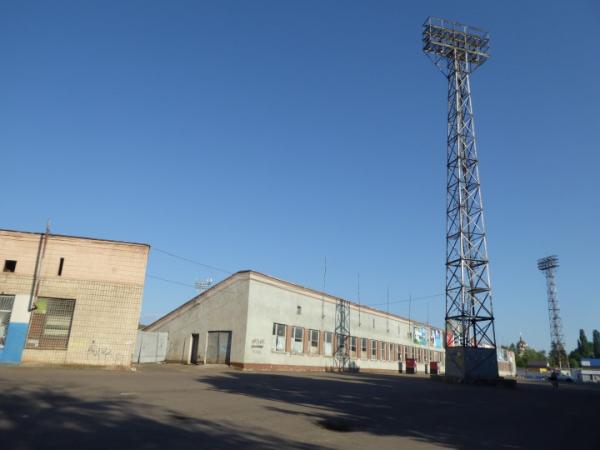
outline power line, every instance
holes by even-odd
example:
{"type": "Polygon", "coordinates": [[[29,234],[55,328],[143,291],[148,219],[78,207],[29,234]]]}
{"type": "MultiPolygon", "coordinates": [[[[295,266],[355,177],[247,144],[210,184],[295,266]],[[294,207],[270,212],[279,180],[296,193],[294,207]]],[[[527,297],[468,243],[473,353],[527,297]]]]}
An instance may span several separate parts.
{"type": "Polygon", "coordinates": [[[188,287],[196,289],[196,286],[192,285],[182,282],[168,279],[158,276],[150,274],[147,274],[147,277],[165,282],[169,283],[188,287]]]}
{"type": "Polygon", "coordinates": [[[438,294],[434,294],[426,296],[416,297],[409,298],[400,300],[381,303],[373,304],[369,304],[366,306],[381,306],[390,304],[405,303],[421,300],[429,299],[443,296],[446,294],[444,293],[440,293],[438,294]]]}
{"type": "Polygon", "coordinates": [[[152,247],[152,250],[159,252],[174,258],[207,268],[228,274],[232,274],[232,271],[214,266],[196,261],[189,258],[177,255],[168,251],[164,250],[154,247],[152,247]]]}

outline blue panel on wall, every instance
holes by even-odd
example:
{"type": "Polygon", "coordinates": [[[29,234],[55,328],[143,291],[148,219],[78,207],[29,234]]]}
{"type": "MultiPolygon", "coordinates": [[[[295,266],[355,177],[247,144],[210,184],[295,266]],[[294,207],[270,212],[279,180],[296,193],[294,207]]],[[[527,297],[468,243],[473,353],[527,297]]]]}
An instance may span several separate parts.
{"type": "Polygon", "coordinates": [[[25,344],[28,326],[28,323],[21,323],[11,322],[8,326],[5,344],[4,348],[0,349],[0,363],[11,363],[16,364],[21,362],[22,351],[23,351],[25,344]]]}

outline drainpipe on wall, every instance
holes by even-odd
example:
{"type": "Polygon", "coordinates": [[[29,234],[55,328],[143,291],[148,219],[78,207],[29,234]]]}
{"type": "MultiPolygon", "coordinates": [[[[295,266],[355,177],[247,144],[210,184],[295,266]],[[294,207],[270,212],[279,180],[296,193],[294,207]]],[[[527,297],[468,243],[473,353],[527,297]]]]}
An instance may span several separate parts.
{"type": "Polygon", "coordinates": [[[50,220],[48,220],[46,227],[45,233],[41,235],[36,262],[32,287],[32,291],[30,297],[29,307],[28,309],[31,313],[35,308],[35,303],[38,297],[40,280],[42,264],[45,253],[46,246],[48,238],[50,231],[50,220]]]}

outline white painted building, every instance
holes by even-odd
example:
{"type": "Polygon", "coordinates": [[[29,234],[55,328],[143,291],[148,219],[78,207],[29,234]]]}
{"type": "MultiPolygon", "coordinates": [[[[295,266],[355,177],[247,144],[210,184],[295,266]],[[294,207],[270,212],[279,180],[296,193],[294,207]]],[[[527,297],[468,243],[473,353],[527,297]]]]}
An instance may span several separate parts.
{"type": "MultiPolygon", "coordinates": [[[[337,297],[252,271],[243,271],[234,274],[171,312],[147,327],[146,331],[169,332],[167,361],[189,363],[226,363],[239,368],[261,370],[327,370],[335,367],[333,355],[337,340],[334,334],[337,297]]],[[[409,358],[417,360],[417,372],[422,373],[430,361],[437,361],[444,367],[443,330],[371,308],[350,303],[351,317],[349,349],[352,363],[362,371],[397,371],[400,363],[409,358]]]]}

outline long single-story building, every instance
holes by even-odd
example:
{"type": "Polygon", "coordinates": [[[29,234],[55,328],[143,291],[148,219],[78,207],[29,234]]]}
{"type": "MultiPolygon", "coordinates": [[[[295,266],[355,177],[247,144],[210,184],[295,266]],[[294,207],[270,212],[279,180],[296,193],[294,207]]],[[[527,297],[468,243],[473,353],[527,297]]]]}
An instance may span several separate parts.
{"type": "Polygon", "coordinates": [[[0,363],[27,363],[126,366],[130,365],[139,320],[149,246],[144,244],[43,233],[0,230],[0,264],[3,269],[0,273],[0,363]]]}
{"type": "Polygon", "coordinates": [[[574,372],[577,381],[583,383],[600,383],[600,358],[581,358],[581,369],[575,369],[574,372]]]}
{"type": "MultiPolygon", "coordinates": [[[[224,363],[243,369],[266,370],[326,370],[335,368],[334,353],[338,338],[334,333],[337,297],[253,271],[242,271],[234,274],[187,302],[145,328],[146,331],[168,332],[167,361],[187,363],[224,363]]],[[[410,358],[416,360],[417,372],[423,373],[431,360],[438,362],[442,371],[444,360],[443,330],[375,309],[350,302],[350,336],[348,347],[352,365],[363,371],[398,371],[399,364],[410,358]]]]}

